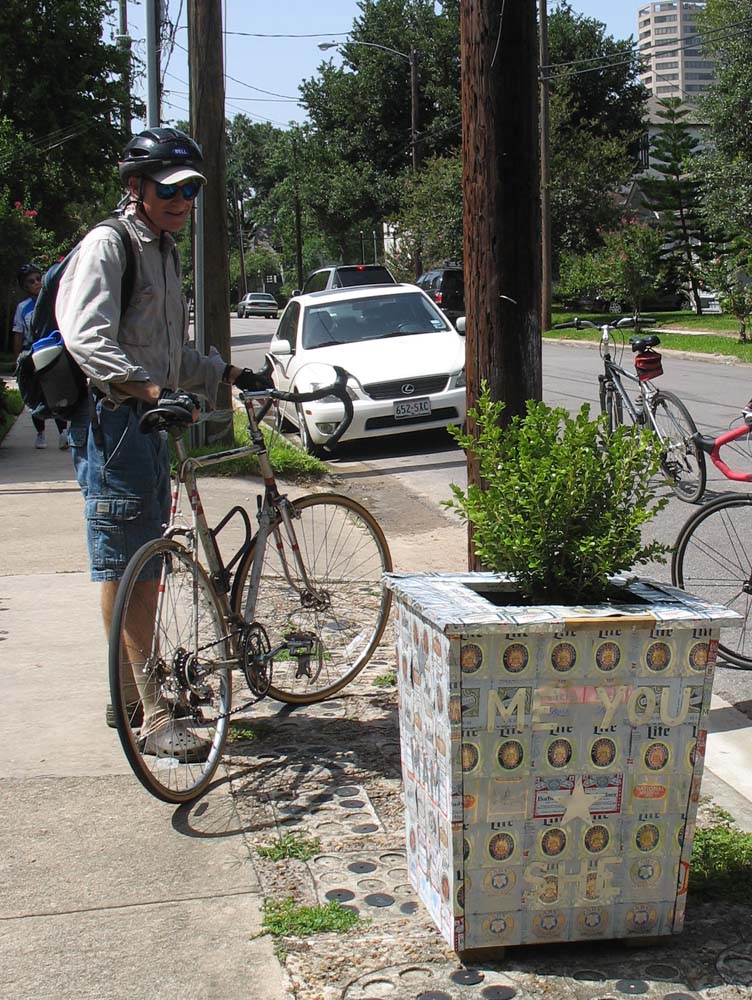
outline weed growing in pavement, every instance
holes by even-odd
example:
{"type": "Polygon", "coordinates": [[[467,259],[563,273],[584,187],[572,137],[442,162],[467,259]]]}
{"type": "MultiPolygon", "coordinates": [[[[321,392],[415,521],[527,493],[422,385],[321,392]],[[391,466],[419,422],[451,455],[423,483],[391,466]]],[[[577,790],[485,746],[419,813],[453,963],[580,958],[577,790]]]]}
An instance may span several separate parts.
{"type": "Polygon", "coordinates": [[[246,724],[230,723],[227,740],[228,743],[251,742],[263,739],[268,733],[270,728],[268,724],[262,723],[256,723],[251,727],[246,724]]]}
{"type": "Polygon", "coordinates": [[[277,842],[273,844],[257,848],[259,855],[274,861],[286,859],[294,859],[304,861],[308,860],[320,852],[320,840],[316,838],[310,839],[299,834],[289,833],[281,836],[277,842]]]}
{"type": "Polygon", "coordinates": [[[397,677],[396,672],[391,672],[376,676],[372,681],[373,685],[380,688],[386,688],[395,686],[397,683],[397,677]]]}
{"type": "Polygon", "coordinates": [[[274,937],[291,936],[303,937],[316,933],[343,933],[364,922],[358,914],[341,906],[340,902],[332,901],[324,905],[308,906],[297,904],[292,897],[278,900],[272,899],[265,900],[262,931],[270,934],[274,937]]]}
{"type": "Polygon", "coordinates": [[[716,825],[696,829],[692,849],[689,891],[695,898],[722,899],[732,902],[747,904],[752,896],[752,833],[745,833],[735,826],[731,815],[719,807],[712,807],[709,814],[716,825]]]}

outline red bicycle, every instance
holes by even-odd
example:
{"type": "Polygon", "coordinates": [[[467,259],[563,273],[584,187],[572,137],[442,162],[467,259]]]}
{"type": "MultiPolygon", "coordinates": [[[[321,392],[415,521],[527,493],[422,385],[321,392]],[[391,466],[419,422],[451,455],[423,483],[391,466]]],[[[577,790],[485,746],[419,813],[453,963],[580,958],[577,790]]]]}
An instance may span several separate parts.
{"type": "MultiPolygon", "coordinates": [[[[671,570],[673,584],[713,602],[721,602],[743,616],[736,625],[725,629],[719,649],[727,665],[742,669],[752,669],[752,629],[750,625],[750,613],[752,609],[752,495],[744,493],[727,493],[701,506],[689,517],[679,534],[673,554],[671,570]]],[[[721,448],[746,440],[747,448],[743,453],[749,458],[752,444],[752,408],[742,410],[742,424],[714,438],[696,434],[692,439],[728,480],[752,483],[752,472],[735,471],[720,456],[721,448]]]]}

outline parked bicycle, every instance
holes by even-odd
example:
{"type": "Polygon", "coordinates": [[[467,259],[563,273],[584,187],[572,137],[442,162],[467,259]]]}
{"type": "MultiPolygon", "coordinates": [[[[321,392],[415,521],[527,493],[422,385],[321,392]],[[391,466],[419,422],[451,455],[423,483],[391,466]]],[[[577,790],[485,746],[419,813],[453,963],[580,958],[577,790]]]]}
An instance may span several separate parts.
{"type": "Polygon", "coordinates": [[[635,373],[627,371],[621,364],[626,346],[622,334],[622,343],[617,346],[614,331],[657,322],[649,318],[623,317],[614,323],[596,324],[584,319],[576,318],[570,322],[555,325],[555,329],[598,329],[601,333],[599,350],[605,370],[598,376],[600,411],[608,414],[610,430],[625,423],[651,428],[663,444],[662,471],[677,497],[689,503],[697,502],[704,492],[706,484],[706,465],[703,452],[693,440],[697,428],[686,406],[673,392],[655,387],[652,380],[663,374],[661,355],[654,349],[661,344],[658,335],[638,335],[630,338],[629,343],[635,356],[635,373]],[[625,388],[623,380],[635,383],[638,393],[634,401],[625,388]],[[614,359],[619,350],[619,361],[614,359]]]}
{"type": "Polygon", "coordinates": [[[364,668],[384,633],[391,598],[381,579],[393,567],[385,535],[371,514],[353,499],[332,493],[311,494],[291,501],[278,490],[260,423],[277,399],[297,403],[333,395],[342,400],[345,415],[329,439],[332,444],[341,437],[352,416],[352,405],[345,388],[347,373],[337,368],[337,382],[308,393],[287,393],[272,389],[240,393],[248,418],[250,445],[204,456],[189,457],[182,437],[187,423],[159,406],[145,413],[139,425],[144,432],[168,430],[178,455],[169,522],[162,538],[145,544],[130,560],[119,587],[111,627],[109,665],[111,696],[119,736],[129,764],[147,790],[164,801],[178,803],[193,800],[206,788],[220,762],[231,717],[266,696],[295,705],[316,703],[338,692],[364,668]],[[245,454],[257,455],[264,493],[257,497],[257,530],[253,535],[248,511],[236,505],[212,529],[208,525],[197,486],[196,470],[245,454]],[[238,518],[245,538],[233,556],[225,562],[217,542],[221,531],[238,518]],[[242,673],[250,693],[241,706],[232,706],[232,671],[242,673]],[[160,743],[151,737],[164,726],[173,726],[169,757],[157,755],[160,743]],[[184,486],[193,514],[186,523],[179,509],[184,486]]]}
{"type": "MultiPolygon", "coordinates": [[[[742,669],[752,669],[752,629],[750,618],[752,607],[752,495],[743,493],[727,493],[698,508],[689,518],[679,533],[672,560],[672,582],[690,593],[727,606],[742,616],[737,625],[724,628],[719,650],[727,664],[742,669]]],[[[743,440],[746,444],[746,457],[750,457],[752,428],[752,409],[743,409],[742,424],[714,438],[698,434],[695,439],[697,444],[728,480],[746,483],[752,482],[752,473],[733,470],[720,456],[721,448],[743,440]]]]}

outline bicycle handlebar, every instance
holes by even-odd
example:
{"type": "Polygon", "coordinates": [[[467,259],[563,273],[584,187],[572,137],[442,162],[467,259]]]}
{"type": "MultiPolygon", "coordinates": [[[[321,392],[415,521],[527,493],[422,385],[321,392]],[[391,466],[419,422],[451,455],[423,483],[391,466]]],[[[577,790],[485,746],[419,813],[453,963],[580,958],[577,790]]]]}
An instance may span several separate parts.
{"type": "Polygon", "coordinates": [[[596,324],[589,320],[576,317],[571,321],[564,323],[555,324],[551,329],[564,329],[571,328],[578,329],[589,328],[601,330],[605,327],[612,329],[620,329],[634,327],[639,327],[643,325],[656,325],[657,319],[650,317],[638,317],[630,316],[628,317],[623,317],[613,323],[596,324]]]}
{"type": "Polygon", "coordinates": [[[331,448],[338,442],[349,426],[352,421],[354,411],[352,401],[347,391],[347,384],[348,374],[341,366],[333,365],[336,376],[334,383],[306,392],[292,392],[271,388],[253,391],[242,391],[240,395],[241,400],[247,405],[254,399],[266,398],[266,402],[259,408],[257,419],[263,419],[275,400],[286,402],[299,403],[317,400],[333,395],[340,399],[344,407],[344,415],[342,420],[325,442],[324,447],[331,448]]]}
{"type": "MultiPolygon", "coordinates": [[[[265,403],[260,406],[255,418],[260,421],[269,410],[274,400],[287,401],[295,403],[311,401],[333,395],[340,399],[344,407],[344,417],[327,440],[324,447],[331,448],[337,443],[349,426],[353,417],[353,405],[346,388],[348,376],[347,372],[339,366],[333,365],[336,375],[335,381],[330,385],[304,393],[283,391],[271,387],[258,390],[240,390],[240,398],[247,407],[256,399],[265,399],[265,403]]],[[[158,405],[144,412],[139,421],[139,429],[144,433],[173,428],[183,429],[192,425],[191,416],[176,411],[176,409],[158,405]]]]}
{"type": "Polygon", "coordinates": [[[742,412],[744,422],[741,426],[723,433],[716,438],[705,436],[698,432],[692,438],[696,445],[709,455],[711,460],[728,480],[740,482],[752,482],[752,473],[748,473],[732,470],[720,456],[720,449],[730,443],[752,434],[752,410],[744,408],[742,412]]]}

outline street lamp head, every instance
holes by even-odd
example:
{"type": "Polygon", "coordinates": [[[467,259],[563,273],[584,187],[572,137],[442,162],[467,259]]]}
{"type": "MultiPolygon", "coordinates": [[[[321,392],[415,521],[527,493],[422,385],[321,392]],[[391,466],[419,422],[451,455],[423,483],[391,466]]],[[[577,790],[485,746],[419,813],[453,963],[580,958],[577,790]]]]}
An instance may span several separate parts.
{"type": "Polygon", "coordinates": [[[333,48],[337,48],[340,43],[332,42],[323,42],[318,44],[318,48],[323,51],[333,48]]]}

